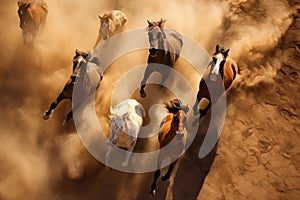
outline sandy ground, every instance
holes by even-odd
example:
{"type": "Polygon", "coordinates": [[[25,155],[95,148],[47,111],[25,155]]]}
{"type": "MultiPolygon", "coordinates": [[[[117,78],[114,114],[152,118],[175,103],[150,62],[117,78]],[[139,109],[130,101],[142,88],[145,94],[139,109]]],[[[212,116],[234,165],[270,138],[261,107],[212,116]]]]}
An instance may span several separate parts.
{"type": "MultiPolygon", "coordinates": [[[[131,0],[127,2],[121,1],[90,1],[86,3],[68,0],[64,1],[49,0],[49,15],[45,29],[41,32],[35,46],[31,48],[24,46],[18,25],[17,6],[15,1],[0,2],[1,25],[0,82],[0,200],[30,199],[69,200],[91,199],[120,200],[133,199],[214,199],[288,199],[295,200],[300,199],[300,123],[299,116],[300,102],[299,98],[300,48],[300,4],[296,1],[257,1],[253,0],[243,1],[160,1],[147,3],[131,0]],[[193,38],[205,48],[208,52],[212,52],[216,43],[222,43],[231,48],[231,56],[236,59],[242,70],[239,79],[227,93],[227,110],[226,119],[219,142],[211,152],[203,159],[198,158],[199,149],[204,139],[209,122],[210,113],[200,121],[196,138],[186,153],[181,159],[170,181],[165,183],[158,181],[157,196],[153,198],[148,195],[153,173],[134,174],[121,172],[112,169],[107,171],[104,166],[88,153],[78,137],[73,122],[62,127],[61,123],[71,107],[69,102],[61,103],[50,121],[42,121],[42,114],[61,89],[71,71],[71,60],[75,49],[90,50],[97,38],[98,22],[97,14],[113,8],[123,9],[128,14],[129,22],[127,28],[145,27],[147,18],[156,19],[166,15],[169,23],[167,27],[176,29],[193,38]],[[170,10],[164,10],[165,4],[169,3],[170,10]],[[190,16],[189,20],[177,16],[190,16]],[[136,8],[144,8],[143,12],[136,8]]],[[[108,71],[97,96],[97,112],[100,122],[107,125],[109,108],[110,87],[132,66],[144,63],[147,55],[138,51],[139,59],[118,60],[108,71]],[[122,63],[122,68],[115,70],[122,63]]],[[[137,150],[143,150],[146,145],[156,146],[155,139],[138,141],[137,150]]],[[[149,98],[145,104],[159,103],[170,98],[171,94],[167,92],[162,95],[161,99],[149,98]]],[[[189,77],[194,89],[198,86],[199,76],[189,77]]],[[[150,86],[149,91],[157,90],[157,86],[150,86]]],[[[178,64],[186,65],[182,59],[178,64]]],[[[186,70],[183,74],[190,75],[186,70]]]]}

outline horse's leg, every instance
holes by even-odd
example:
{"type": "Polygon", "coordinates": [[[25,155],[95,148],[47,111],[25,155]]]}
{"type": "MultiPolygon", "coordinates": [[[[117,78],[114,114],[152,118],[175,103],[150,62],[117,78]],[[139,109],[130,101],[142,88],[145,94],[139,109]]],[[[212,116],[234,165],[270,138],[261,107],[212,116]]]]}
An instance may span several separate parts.
{"type": "Polygon", "coordinates": [[[151,188],[149,193],[153,196],[155,196],[156,192],[155,190],[156,186],[157,179],[160,177],[160,167],[161,166],[157,167],[157,169],[154,174],[154,178],[152,184],[151,183],[151,188]]]}
{"type": "Polygon", "coordinates": [[[172,171],[174,168],[177,162],[177,160],[175,161],[169,165],[169,166],[168,170],[164,176],[162,176],[161,180],[164,181],[168,180],[170,178],[172,171]]]}
{"type": "Polygon", "coordinates": [[[62,93],[64,92],[61,92],[55,101],[51,103],[50,108],[44,113],[43,118],[44,120],[48,120],[50,118],[53,111],[57,106],[60,102],[61,101],[66,98],[64,94],[62,93]]]}
{"type": "Polygon", "coordinates": [[[165,83],[168,78],[172,67],[166,67],[168,68],[163,68],[161,72],[162,76],[162,79],[160,83],[160,87],[161,87],[165,86],[165,83]]]}
{"type": "Polygon", "coordinates": [[[143,79],[141,82],[141,88],[139,92],[140,92],[140,96],[144,98],[145,96],[146,98],[146,92],[144,90],[145,86],[146,88],[146,83],[150,76],[154,71],[151,66],[153,65],[153,63],[149,63],[146,68],[143,79]]]}
{"type": "Polygon", "coordinates": [[[110,160],[111,153],[113,145],[116,145],[117,143],[119,134],[121,130],[118,128],[113,119],[111,120],[110,120],[109,124],[110,130],[110,134],[108,139],[106,143],[107,149],[107,151],[105,155],[105,165],[108,166],[108,163],[110,160]]]}
{"type": "Polygon", "coordinates": [[[200,92],[200,89],[197,94],[197,99],[196,97],[195,103],[193,107],[194,115],[195,115],[199,112],[198,107],[199,104],[202,98],[203,98],[200,92]]]}

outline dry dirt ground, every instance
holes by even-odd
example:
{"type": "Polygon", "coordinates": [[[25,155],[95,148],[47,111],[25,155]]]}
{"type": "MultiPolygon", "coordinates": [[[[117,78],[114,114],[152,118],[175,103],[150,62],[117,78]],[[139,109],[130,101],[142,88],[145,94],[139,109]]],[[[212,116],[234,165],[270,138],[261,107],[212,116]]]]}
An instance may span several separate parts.
{"type": "MultiPolygon", "coordinates": [[[[15,1],[0,1],[1,27],[0,80],[0,199],[7,200],[29,199],[62,200],[99,199],[108,200],[151,199],[200,200],[271,199],[300,199],[300,112],[300,5],[298,1],[270,0],[216,0],[212,1],[200,0],[168,0],[145,2],[136,0],[104,1],[90,0],[85,2],[69,0],[49,0],[49,14],[45,28],[40,34],[34,47],[26,47],[22,42],[21,32],[18,26],[17,5],[15,1]],[[212,52],[216,43],[220,43],[231,48],[231,54],[237,61],[242,70],[238,80],[227,93],[227,109],[226,120],[218,144],[203,160],[198,158],[199,149],[204,139],[209,122],[210,113],[200,121],[196,138],[186,153],[180,160],[176,171],[167,183],[158,181],[156,198],[152,198],[148,194],[153,172],[138,174],[126,173],[114,170],[108,170],[88,153],[78,137],[73,122],[63,126],[61,124],[71,105],[67,102],[62,103],[49,121],[42,121],[42,114],[59,92],[71,72],[71,60],[75,49],[89,50],[94,44],[99,26],[97,14],[114,8],[121,9],[127,13],[129,18],[127,29],[147,26],[146,19],[159,19],[166,16],[168,24],[167,28],[174,28],[191,37],[205,48],[208,52],[212,52]],[[189,16],[188,20],[181,16],[189,16]]],[[[109,107],[110,88],[131,65],[144,63],[147,55],[144,51],[135,64],[135,58],[122,63],[123,67],[117,70],[113,66],[107,73],[100,87],[107,89],[98,93],[98,105],[97,109],[99,120],[107,126],[109,107]]],[[[199,81],[199,76],[188,76],[195,89],[199,81]]],[[[141,139],[137,145],[141,150],[148,142],[141,139]]],[[[171,95],[167,92],[159,102],[169,99],[171,95]]]]}

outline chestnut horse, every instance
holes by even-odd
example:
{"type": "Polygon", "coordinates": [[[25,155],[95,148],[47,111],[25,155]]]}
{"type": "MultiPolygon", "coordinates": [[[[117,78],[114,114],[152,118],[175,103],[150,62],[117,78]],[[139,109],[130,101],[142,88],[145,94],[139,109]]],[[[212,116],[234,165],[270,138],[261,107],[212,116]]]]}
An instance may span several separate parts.
{"type": "Polygon", "coordinates": [[[118,10],[112,10],[111,12],[107,13],[106,13],[102,16],[98,15],[98,16],[100,20],[100,24],[99,33],[95,44],[95,48],[98,45],[102,38],[103,39],[105,40],[112,36],[122,31],[124,26],[127,21],[127,16],[122,12],[118,10]]]}
{"type": "Polygon", "coordinates": [[[239,68],[235,61],[229,57],[228,58],[229,49],[226,50],[222,47],[221,49],[219,45],[216,45],[215,53],[212,55],[212,59],[199,84],[199,90],[197,95],[197,99],[194,105],[193,109],[195,114],[199,109],[200,113],[200,118],[204,116],[212,104],[216,103],[223,93],[230,87],[232,83],[240,72],[239,68]],[[206,99],[206,102],[203,100],[206,99]]]}
{"type": "Polygon", "coordinates": [[[143,79],[141,82],[140,96],[145,98],[146,94],[144,90],[145,86],[146,88],[146,83],[148,79],[153,72],[158,72],[162,74],[163,78],[160,85],[162,85],[167,78],[170,70],[162,69],[162,66],[156,65],[159,64],[164,65],[173,68],[174,64],[178,60],[183,44],[183,38],[181,34],[174,30],[164,29],[163,26],[166,20],[161,20],[157,22],[152,22],[148,21],[148,25],[147,29],[148,33],[148,37],[150,45],[149,54],[147,62],[148,64],[145,71],[143,79]]]}
{"type": "MultiPolygon", "coordinates": [[[[157,169],[154,174],[154,178],[151,187],[150,193],[153,197],[155,195],[155,191],[157,179],[160,177],[160,170],[162,161],[167,158],[176,159],[180,157],[184,152],[186,141],[187,135],[186,128],[187,113],[190,109],[188,107],[183,105],[179,99],[174,99],[166,103],[165,102],[165,106],[169,113],[164,119],[161,124],[161,128],[158,134],[158,140],[160,145],[160,149],[164,148],[162,152],[161,150],[158,157],[157,169]]],[[[160,180],[165,181],[169,179],[174,168],[178,160],[176,160],[170,164],[168,170],[164,176],[160,180]]]]}
{"type": "Polygon", "coordinates": [[[36,0],[29,2],[21,0],[17,2],[18,6],[19,6],[18,13],[20,20],[20,25],[19,25],[22,30],[23,40],[25,44],[32,45],[41,26],[43,26],[45,23],[48,12],[48,7],[46,2],[42,0],[36,0]]]}
{"type": "MultiPolygon", "coordinates": [[[[89,60],[89,56],[90,54],[86,52],[80,51],[76,49],[75,53],[76,53],[73,59],[73,72],[72,74],[66,83],[64,87],[54,102],[52,102],[48,110],[44,113],[43,118],[44,120],[48,120],[50,118],[53,111],[61,101],[67,99],[71,101],[72,101],[73,91],[75,84],[79,84],[81,85],[85,84],[83,89],[86,91],[92,91],[91,87],[95,84],[97,88],[101,79],[102,81],[102,75],[98,70],[99,61],[96,58],[89,60]]],[[[68,113],[65,121],[63,122],[65,123],[70,119],[72,118],[73,114],[76,110],[76,108],[73,108],[73,112],[72,110],[68,113]]]]}

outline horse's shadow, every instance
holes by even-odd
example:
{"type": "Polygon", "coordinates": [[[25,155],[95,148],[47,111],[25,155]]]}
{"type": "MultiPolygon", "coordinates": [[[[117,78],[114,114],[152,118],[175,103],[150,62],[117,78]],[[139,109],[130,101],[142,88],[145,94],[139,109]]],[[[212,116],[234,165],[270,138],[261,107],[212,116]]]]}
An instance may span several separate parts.
{"type": "MultiPolygon", "coordinates": [[[[173,199],[183,199],[192,200],[196,199],[199,194],[201,190],[206,177],[207,176],[214,161],[216,155],[216,151],[217,145],[215,145],[211,151],[203,158],[200,159],[198,155],[199,154],[199,150],[207,134],[208,128],[210,123],[211,113],[210,110],[205,117],[201,118],[198,126],[197,133],[190,147],[182,157],[175,176],[174,179],[173,192],[172,190],[173,195],[173,199]]],[[[217,134],[217,130],[209,133],[212,134],[217,134]]]]}

